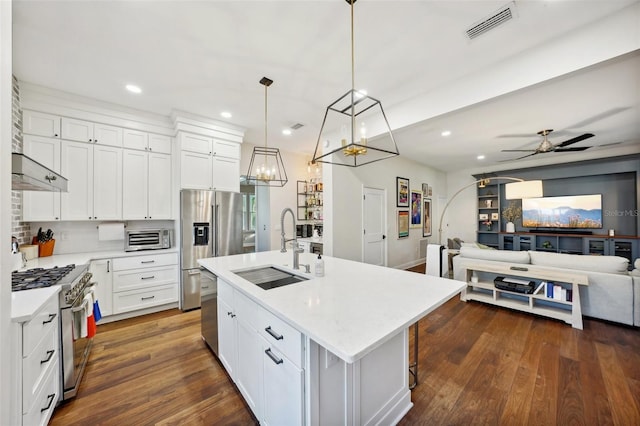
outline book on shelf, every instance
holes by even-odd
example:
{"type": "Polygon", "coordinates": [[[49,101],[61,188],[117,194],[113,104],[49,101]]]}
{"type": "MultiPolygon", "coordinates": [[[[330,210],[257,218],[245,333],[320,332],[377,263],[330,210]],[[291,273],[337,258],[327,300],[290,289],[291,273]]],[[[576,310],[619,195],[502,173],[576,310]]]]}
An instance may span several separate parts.
{"type": "Polygon", "coordinates": [[[547,284],[546,281],[542,281],[536,288],[533,294],[539,294],[540,292],[546,285],[547,284]]]}
{"type": "Polygon", "coordinates": [[[547,282],[546,285],[546,290],[545,294],[547,298],[553,298],[553,293],[554,283],[552,282],[547,282]]]}

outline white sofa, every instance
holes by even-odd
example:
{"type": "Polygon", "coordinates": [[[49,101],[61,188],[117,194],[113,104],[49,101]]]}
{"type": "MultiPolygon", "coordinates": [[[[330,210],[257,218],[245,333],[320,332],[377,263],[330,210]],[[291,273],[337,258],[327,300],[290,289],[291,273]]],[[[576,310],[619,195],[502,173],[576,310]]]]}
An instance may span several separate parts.
{"type": "Polygon", "coordinates": [[[502,262],[513,264],[529,264],[541,266],[553,270],[576,270],[587,274],[589,281],[589,286],[580,286],[581,307],[583,315],[629,325],[640,326],[640,258],[635,261],[635,269],[629,273],[628,268],[629,263],[626,258],[614,256],[593,256],[551,253],[538,251],[509,251],[463,246],[460,250],[460,254],[453,259],[454,279],[466,280],[465,265],[469,262],[475,262],[483,260],[489,263],[502,262]]]}

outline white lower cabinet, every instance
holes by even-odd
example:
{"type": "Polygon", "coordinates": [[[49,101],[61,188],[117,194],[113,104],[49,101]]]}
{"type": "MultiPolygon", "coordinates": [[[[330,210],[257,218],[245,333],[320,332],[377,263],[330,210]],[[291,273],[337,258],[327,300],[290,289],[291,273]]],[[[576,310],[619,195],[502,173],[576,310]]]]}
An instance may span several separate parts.
{"type": "Polygon", "coordinates": [[[54,294],[49,300],[30,321],[19,324],[14,324],[15,347],[20,348],[21,352],[17,366],[21,389],[16,389],[21,419],[12,419],[12,423],[28,426],[47,425],[60,396],[59,341],[58,295],[54,294]]]}
{"type": "Polygon", "coordinates": [[[301,358],[303,351],[301,334],[280,320],[272,321],[265,327],[265,319],[271,319],[272,315],[226,282],[218,278],[218,328],[219,350],[218,357],[260,423],[268,425],[304,425],[304,371],[301,364],[301,358]],[[287,357],[290,352],[295,360],[287,357]]]}
{"type": "Polygon", "coordinates": [[[106,317],[113,314],[113,259],[99,259],[97,260],[92,260],[90,264],[90,271],[93,275],[91,281],[96,283],[95,294],[100,310],[101,316],[106,317]]]}
{"type": "Polygon", "coordinates": [[[178,253],[163,253],[113,259],[113,315],[152,307],[177,302],[178,298],[178,253]]]}
{"type": "Polygon", "coordinates": [[[274,426],[299,425],[304,424],[303,413],[303,401],[304,371],[296,365],[263,338],[259,337],[262,343],[264,408],[261,424],[274,426]]]}

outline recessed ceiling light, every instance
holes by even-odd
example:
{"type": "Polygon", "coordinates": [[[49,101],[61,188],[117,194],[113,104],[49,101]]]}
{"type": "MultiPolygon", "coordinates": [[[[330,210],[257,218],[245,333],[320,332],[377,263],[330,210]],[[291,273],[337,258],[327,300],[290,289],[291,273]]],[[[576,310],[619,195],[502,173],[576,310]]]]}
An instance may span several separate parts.
{"type": "Polygon", "coordinates": [[[478,155],[477,158],[478,160],[482,160],[485,159],[485,155],[478,155]]]}
{"type": "Polygon", "coordinates": [[[127,90],[131,92],[136,94],[140,94],[142,91],[140,87],[136,85],[131,84],[127,84],[125,87],[127,90]]]}
{"type": "Polygon", "coordinates": [[[231,118],[232,116],[233,115],[229,112],[226,111],[222,112],[219,114],[224,118],[231,118]]]}
{"type": "Polygon", "coordinates": [[[289,129],[286,129],[282,130],[282,133],[285,135],[291,135],[292,133],[293,132],[289,129]]]}
{"type": "Polygon", "coordinates": [[[448,130],[446,130],[441,132],[441,136],[445,137],[450,136],[452,132],[448,130]]]}

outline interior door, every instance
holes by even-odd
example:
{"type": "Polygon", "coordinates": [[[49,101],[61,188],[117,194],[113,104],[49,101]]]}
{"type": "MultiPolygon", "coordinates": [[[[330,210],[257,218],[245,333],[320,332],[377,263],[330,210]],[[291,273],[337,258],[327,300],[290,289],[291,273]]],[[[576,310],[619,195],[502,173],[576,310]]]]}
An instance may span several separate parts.
{"type": "Polygon", "coordinates": [[[363,187],[363,194],[363,262],[371,264],[385,266],[387,262],[386,249],[386,235],[387,223],[385,207],[386,203],[386,191],[382,189],[363,187]]]}

